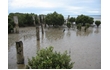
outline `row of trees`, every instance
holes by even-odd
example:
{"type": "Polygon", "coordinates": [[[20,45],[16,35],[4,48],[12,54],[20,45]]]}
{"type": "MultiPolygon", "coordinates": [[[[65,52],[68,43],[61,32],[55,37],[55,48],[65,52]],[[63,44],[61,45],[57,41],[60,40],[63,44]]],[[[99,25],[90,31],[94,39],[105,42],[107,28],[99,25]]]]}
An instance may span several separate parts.
{"type": "MultiPolygon", "coordinates": [[[[89,28],[92,23],[93,25],[94,20],[95,19],[89,16],[84,15],[80,15],[76,18],[72,17],[67,20],[70,22],[67,22],[67,27],[70,28],[72,26],[70,25],[74,25],[71,23],[76,22],[77,28],[77,29],[81,30],[81,27],[84,26],[86,28],[83,30],[87,31],[85,30],[89,28]]],[[[95,21],[95,23],[97,26],[98,27],[101,23],[101,21],[95,21]]]]}
{"type": "MultiPolygon", "coordinates": [[[[13,19],[13,16],[17,16],[18,18],[18,22],[20,27],[33,26],[34,26],[34,22],[32,17],[34,16],[35,18],[35,24],[41,23],[45,23],[44,22],[48,25],[52,25],[58,27],[58,26],[62,26],[64,23],[64,16],[61,14],[56,13],[58,12],[55,12],[47,14],[45,18],[44,17],[45,15],[41,15],[37,16],[39,15],[32,13],[31,14],[25,13],[26,14],[22,13],[10,13],[8,16],[8,32],[10,33],[12,29],[13,31],[14,26],[15,27],[13,19]],[[44,16],[42,17],[40,16],[44,16]]],[[[83,26],[86,26],[86,24],[90,24],[89,25],[93,24],[94,20],[94,18],[84,15],[80,15],[76,18],[72,17],[68,19],[67,27],[69,27],[70,28],[72,23],[74,22],[78,25],[81,26],[79,25],[83,26]]],[[[97,27],[102,23],[99,21],[95,21],[95,23],[97,26],[97,27]]]]}
{"type": "MultiPolygon", "coordinates": [[[[26,14],[22,13],[11,13],[8,15],[8,19],[12,19],[10,20],[13,21],[13,16],[17,16],[18,18],[19,26],[21,27],[30,26],[34,26],[33,21],[32,15],[33,16],[34,14],[35,18],[36,24],[38,23],[38,19],[36,14],[30,13],[32,14],[24,13],[26,14]]],[[[8,23],[11,23],[9,20],[8,23]]]]}
{"type": "Polygon", "coordinates": [[[22,13],[10,13],[8,16],[8,33],[12,32],[11,31],[11,29],[12,31],[15,26],[13,18],[13,16],[17,16],[18,18],[19,27],[33,26],[34,26],[34,24],[32,16],[33,16],[35,17],[35,21],[37,25],[38,23],[38,18],[36,14],[30,13],[32,14],[24,13],[26,14],[22,13]]]}

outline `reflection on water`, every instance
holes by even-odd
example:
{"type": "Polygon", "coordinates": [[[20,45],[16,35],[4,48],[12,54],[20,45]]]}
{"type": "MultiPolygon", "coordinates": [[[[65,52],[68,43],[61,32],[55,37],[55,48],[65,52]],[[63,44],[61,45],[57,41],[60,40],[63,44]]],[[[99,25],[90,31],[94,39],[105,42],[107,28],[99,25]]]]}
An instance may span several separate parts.
{"type": "Polygon", "coordinates": [[[101,28],[96,28],[94,32],[95,33],[99,33],[99,29],[101,28]]]}
{"type": "Polygon", "coordinates": [[[49,29],[48,31],[45,31],[45,35],[48,40],[53,41],[57,41],[59,39],[63,39],[64,34],[62,29],[55,28],[51,28],[53,29],[49,29]]]}
{"type": "Polygon", "coordinates": [[[70,37],[71,33],[69,29],[66,35],[69,37],[70,37]]]}
{"type": "Polygon", "coordinates": [[[37,51],[41,50],[40,49],[40,41],[37,41],[37,51]]]}
{"type": "Polygon", "coordinates": [[[24,69],[25,67],[25,65],[23,64],[18,64],[17,67],[19,69],[24,69]]]}
{"type": "Polygon", "coordinates": [[[93,28],[90,27],[85,31],[83,26],[81,31],[79,30],[76,31],[76,35],[79,36],[87,36],[91,34],[92,32],[93,34],[93,28]]]}
{"type": "Polygon", "coordinates": [[[53,46],[54,50],[62,52],[60,53],[64,52],[66,49],[70,54],[73,62],[75,62],[74,67],[74,69],[88,68],[101,68],[101,27],[97,28],[98,27],[91,27],[85,32],[83,27],[81,31],[80,31],[75,28],[69,28],[71,29],[65,28],[45,28],[44,30],[44,34],[42,36],[41,30],[41,26],[40,29],[40,41],[37,41],[36,34],[36,28],[34,27],[27,27],[23,28],[20,28],[20,30],[19,34],[8,34],[8,68],[11,69],[21,69],[25,68],[25,65],[28,64],[28,58],[32,59],[31,58],[32,56],[36,56],[37,51],[42,48],[47,48],[45,47],[53,46]],[[19,66],[16,62],[17,62],[16,55],[16,46],[15,42],[17,41],[21,41],[23,42],[24,58],[24,65],[20,64],[19,66]],[[65,29],[64,33],[63,31],[65,29]]]}

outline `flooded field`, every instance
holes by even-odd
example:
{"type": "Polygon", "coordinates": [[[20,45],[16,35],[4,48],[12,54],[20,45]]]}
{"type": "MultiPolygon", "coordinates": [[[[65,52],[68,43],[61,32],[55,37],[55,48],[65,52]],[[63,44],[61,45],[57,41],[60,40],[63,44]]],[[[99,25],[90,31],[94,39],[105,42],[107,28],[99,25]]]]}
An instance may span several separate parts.
{"type": "Polygon", "coordinates": [[[97,28],[95,25],[95,27],[91,27],[85,32],[83,29],[83,27],[81,31],[80,31],[75,28],[72,28],[68,29],[67,27],[63,27],[59,29],[60,28],[44,28],[44,33],[42,36],[41,27],[40,28],[40,41],[37,41],[36,34],[36,28],[34,27],[30,27],[20,28],[20,30],[19,34],[8,34],[8,68],[11,69],[22,69],[26,67],[24,66],[28,63],[28,59],[26,58],[31,58],[32,56],[36,56],[36,54],[37,50],[51,46],[53,46],[55,51],[65,52],[63,51],[67,50],[71,56],[72,61],[75,62],[73,69],[100,69],[101,67],[101,27],[97,28]],[[18,41],[22,41],[23,43],[24,58],[25,64],[17,64],[16,51],[16,42],[18,41]],[[65,30],[63,33],[64,28],[65,30]]]}

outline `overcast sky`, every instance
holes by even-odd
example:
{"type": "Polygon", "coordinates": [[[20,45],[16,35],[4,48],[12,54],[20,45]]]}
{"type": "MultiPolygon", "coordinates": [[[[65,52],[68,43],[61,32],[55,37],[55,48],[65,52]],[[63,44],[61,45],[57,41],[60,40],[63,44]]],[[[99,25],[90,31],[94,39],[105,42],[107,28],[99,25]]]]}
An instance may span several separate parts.
{"type": "Polygon", "coordinates": [[[64,15],[78,15],[82,14],[89,15],[101,15],[101,0],[8,0],[8,13],[12,13],[13,11],[13,13],[17,12],[24,13],[29,13],[42,14],[53,13],[55,11],[64,15]]]}

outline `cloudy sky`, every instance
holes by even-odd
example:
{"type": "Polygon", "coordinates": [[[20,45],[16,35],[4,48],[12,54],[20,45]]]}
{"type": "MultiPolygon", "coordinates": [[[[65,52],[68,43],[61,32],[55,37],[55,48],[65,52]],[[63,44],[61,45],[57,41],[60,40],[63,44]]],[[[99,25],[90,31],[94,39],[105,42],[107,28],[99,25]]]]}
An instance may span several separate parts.
{"type": "Polygon", "coordinates": [[[17,12],[24,13],[31,13],[40,14],[44,14],[51,13],[55,11],[64,15],[78,15],[82,14],[89,15],[101,15],[101,0],[8,0],[8,13],[12,13],[13,11],[13,13],[17,12]]]}

